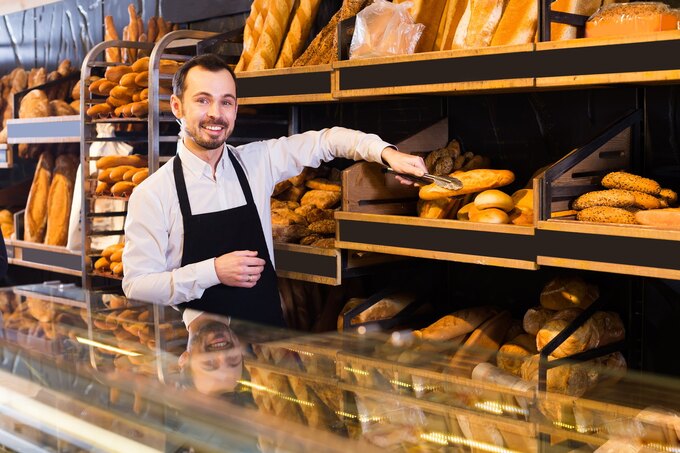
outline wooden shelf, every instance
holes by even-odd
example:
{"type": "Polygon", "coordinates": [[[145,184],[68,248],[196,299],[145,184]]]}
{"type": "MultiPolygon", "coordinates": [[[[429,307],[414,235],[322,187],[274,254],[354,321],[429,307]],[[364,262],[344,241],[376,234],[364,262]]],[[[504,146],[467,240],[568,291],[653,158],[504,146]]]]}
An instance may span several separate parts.
{"type": "Polygon", "coordinates": [[[333,101],[332,91],[334,76],[331,65],[318,65],[320,66],[300,67],[267,70],[238,73],[239,105],[260,104],[320,102],[333,101]]]}
{"type": "Polygon", "coordinates": [[[82,276],[82,269],[81,256],[79,252],[74,252],[63,247],[51,246],[23,241],[17,240],[5,240],[9,264],[54,272],[64,274],[78,276],[82,276]]]}
{"type": "Polygon", "coordinates": [[[496,225],[450,220],[441,220],[404,216],[389,216],[361,213],[337,212],[338,230],[336,244],[338,248],[368,251],[422,258],[443,260],[533,270],[537,270],[536,255],[535,228],[530,226],[496,225]]]}
{"type": "Polygon", "coordinates": [[[80,143],[80,128],[81,122],[80,115],[71,115],[69,116],[63,116],[39,118],[19,119],[11,119],[7,121],[8,144],[14,144],[58,143],[80,143]]]}

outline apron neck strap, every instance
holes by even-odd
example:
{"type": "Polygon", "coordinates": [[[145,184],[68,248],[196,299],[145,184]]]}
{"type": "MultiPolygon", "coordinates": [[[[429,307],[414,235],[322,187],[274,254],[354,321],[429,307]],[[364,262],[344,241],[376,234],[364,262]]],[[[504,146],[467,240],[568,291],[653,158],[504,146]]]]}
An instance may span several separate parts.
{"type": "Polygon", "coordinates": [[[183,173],[181,160],[178,154],[176,155],[173,162],[173,170],[175,182],[179,203],[183,218],[187,219],[191,217],[192,214],[187,192],[185,180],[183,173]]]}

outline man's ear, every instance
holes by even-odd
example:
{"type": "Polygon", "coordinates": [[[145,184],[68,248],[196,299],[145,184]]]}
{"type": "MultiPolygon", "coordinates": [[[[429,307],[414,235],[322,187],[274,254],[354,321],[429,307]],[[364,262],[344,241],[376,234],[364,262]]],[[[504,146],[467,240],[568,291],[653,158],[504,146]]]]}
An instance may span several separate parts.
{"type": "Polygon", "coordinates": [[[186,366],[189,358],[189,354],[188,351],[185,351],[179,356],[178,361],[178,365],[182,370],[186,366]]]}
{"type": "Polygon", "coordinates": [[[182,108],[182,103],[181,101],[176,95],[172,94],[170,100],[170,105],[173,113],[176,118],[181,119],[183,115],[182,108]]]}

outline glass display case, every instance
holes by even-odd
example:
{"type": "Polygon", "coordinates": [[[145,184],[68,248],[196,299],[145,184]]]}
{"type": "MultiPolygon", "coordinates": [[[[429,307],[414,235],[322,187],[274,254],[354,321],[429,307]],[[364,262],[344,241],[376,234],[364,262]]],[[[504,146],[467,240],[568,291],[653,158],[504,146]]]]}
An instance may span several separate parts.
{"type": "Polygon", "coordinates": [[[201,312],[181,313],[172,308],[132,301],[115,294],[87,291],[56,282],[0,289],[0,451],[173,451],[396,451],[400,452],[447,451],[527,452],[550,451],[680,451],[680,423],[678,381],[624,370],[614,362],[621,357],[612,354],[579,362],[563,362],[547,371],[547,392],[537,390],[538,365],[530,357],[503,356],[502,360],[518,360],[525,372],[520,377],[496,367],[500,356],[493,350],[460,346],[454,341],[426,341],[409,331],[379,332],[365,326],[345,333],[309,334],[260,326],[201,312]]]}

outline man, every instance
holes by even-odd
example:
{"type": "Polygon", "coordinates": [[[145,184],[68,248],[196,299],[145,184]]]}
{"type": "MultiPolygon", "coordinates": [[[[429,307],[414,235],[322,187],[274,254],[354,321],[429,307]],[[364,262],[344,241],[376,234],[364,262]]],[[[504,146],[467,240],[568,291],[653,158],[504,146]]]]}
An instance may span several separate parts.
{"type": "Polygon", "coordinates": [[[401,153],[375,136],[341,128],[333,128],[253,143],[235,148],[224,144],[233,131],[237,113],[236,79],[233,72],[220,57],[208,54],[193,58],[182,66],[173,79],[172,111],[182,126],[177,155],[136,189],[130,199],[125,229],[126,243],[123,255],[125,270],[123,289],[129,298],[212,312],[265,324],[285,326],[274,269],[270,211],[270,196],[276,183],[299,174],[305,166],[315,167],[335,157],[385,162],[399,172],[421,176],[426,170],[422,158],[401,153]]]}

